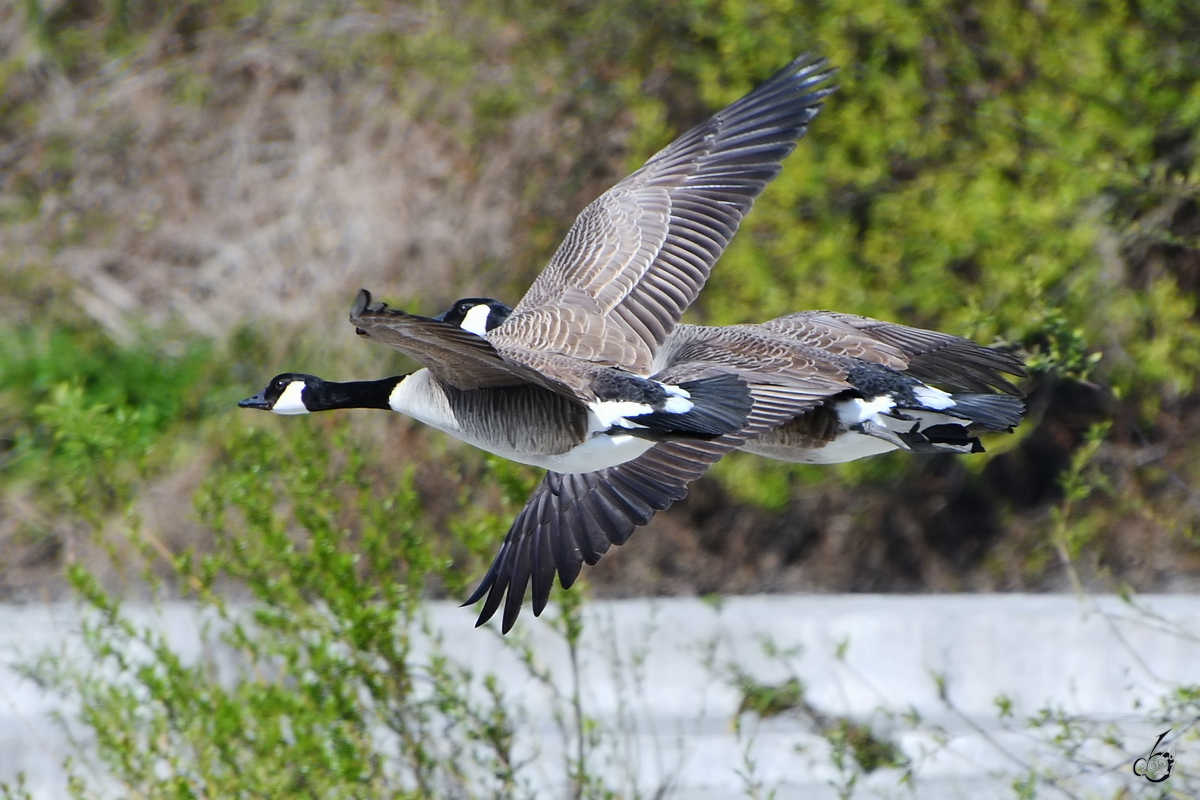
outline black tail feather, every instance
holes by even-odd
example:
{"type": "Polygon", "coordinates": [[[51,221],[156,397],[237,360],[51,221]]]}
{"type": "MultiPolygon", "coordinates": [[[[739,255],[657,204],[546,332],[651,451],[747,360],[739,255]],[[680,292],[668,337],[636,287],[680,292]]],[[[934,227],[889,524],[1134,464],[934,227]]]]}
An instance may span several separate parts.
{"type": "Polygon", "coordinates": [[[628,417],[629,421],[646,427],[651,436],[664,435],[666,439],[679,434],[703,437],[714,437],[738,431],[746,426],[748,417],[753,407],[753,400],[748,385],[742,380],[733,374],[721,374],[678,384],[679,388],[686,390],[693,407],[684,414],[659,411],[628,417]]]}
{"type": "Polygon", "coordinates": [[[1001,394],[952,394],[955,405],[946,412],[978,424],[989,430],[1000,431],[1010,431],[1021,422],[1025,408],[1024,402],[1019,397],[1001,394]]]}

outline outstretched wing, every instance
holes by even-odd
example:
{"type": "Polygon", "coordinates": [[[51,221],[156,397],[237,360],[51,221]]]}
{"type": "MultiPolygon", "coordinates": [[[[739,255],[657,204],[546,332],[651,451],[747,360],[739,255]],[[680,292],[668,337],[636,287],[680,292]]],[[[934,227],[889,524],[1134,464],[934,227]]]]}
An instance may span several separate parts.
{"type": "Polygon", "coordinates": [[[833,88],[817,88],[834,74],[823,61],[801,56],[759,87],[675,141],[583,210],[551,261],[505,323],[487,335],[498,347],[556,353],[648,374],[654,354],[702,288],[712,268],[756,199],[779,169],[833,88]]]}
{"type": "Polygon", "coordinates": [[[825,311],[804,311],[763,323],[761,327],[797,342],[813,346],[831,353],[865,359],[907,372],[919,380],[943,384],[960,389],[979,392],[998,391],[1019,397],[1022,393],[1003,374],[1023,377],[1028,374],[1021,359],[1012,353],[980,345],[966,338],[850,314],[825,311]]]}

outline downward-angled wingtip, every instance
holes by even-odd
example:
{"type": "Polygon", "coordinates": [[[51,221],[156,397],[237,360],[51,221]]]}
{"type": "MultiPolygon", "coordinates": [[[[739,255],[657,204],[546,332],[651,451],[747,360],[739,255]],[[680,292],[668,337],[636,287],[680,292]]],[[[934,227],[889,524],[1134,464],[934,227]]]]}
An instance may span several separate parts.
{"type": "MultiPolygon", "coordinates": [[[[472,606],[484,597],[489,591],[494,581],[500,554],[498,553],[497,557],[475,590],[459,607],[465,607],[472,606]]],[[[491,616],[486,607],[476,620],[474,627],[478,628],[487,622],[491,616]]],[[[504,550],[503,544],[500,553],[504,550]]]]}
{"type": "MultiPolygon", "coordinates": [[[[484,603],[484,609],[480,610],[479,615],[475,619],[475,627],[481,627],[485,625],[487,621],[492,619],[496,614],[496,610],[499,605],[499,600],[495,605],[490,602],[484,603]]],[[[509,633],[508,628],[504,628],[504,632],[509,633]]],[[[470,603],[463,603],[463,606],[469,606],[470,603]]]]}
{"type": "Polygon", "coordinates": [[[462,603],[460,607],[465,607],[473,605],[482,599],[487,593],[495,581],[495,577],[498,570],[498,566],[501,560],[500,556],[504,553],[505,547],[502,543],[501,547],[488,571],[478,585],[473,593],[462,603]]]}
{"type": "MultiPolygon", "coordinates": [[[[828,58],[824,57],[815,57],[811,54],[805,53],[798,56],[787,66],[782,69],[777,75],[781,77],[786,76],[791,79],[805,79],[806,84],[811,85],[822,82],[831,78],[840,71],[836,66],[832,66],[828,58]]],[[[836,87],[831,86],[828,90],[833,91],[836,87]]]]}

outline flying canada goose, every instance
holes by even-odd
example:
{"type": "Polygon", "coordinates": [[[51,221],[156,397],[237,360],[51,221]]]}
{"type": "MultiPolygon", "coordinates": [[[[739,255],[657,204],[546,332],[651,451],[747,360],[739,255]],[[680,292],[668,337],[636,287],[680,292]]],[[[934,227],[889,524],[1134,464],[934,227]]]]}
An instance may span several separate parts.
{"type": "MultiPolygon", "coordinates": [[[[531,581],[535,616],[548,601],[555,571],[565,589],[575,581],[583,562],[594,565],[612,544],[623,544],[636,528],[687,494],[687,485],[733,448],[783,461],[824,464],[844,462],[898,449],[919,453],[982,453],[979,432],[1011,432],[1024,416],[1021,393],[1003,374],[1025,376],[1024,364],[1015,355],[951,335],[835,312],[807,310],[755,325],[711,326],[677,325],[657,352],[653,367],[679,374],[715,368],[738,375],[748,384],[755,403],[744,429],[703,442],[663,442],[636,459],[597,471],[572,476],[549,472],[513,524],[489,570],[465,606],[487,597],[477,625],[493,617],[507,593],[501,629],[511,629],[531,581]],[[946,392],[929,384],[937,383],[956,391],[946,392]]],[[[464,299],[441,316],[448,322],[489,330],[503,323],[511,311],[497,300],[464,299]]]]}

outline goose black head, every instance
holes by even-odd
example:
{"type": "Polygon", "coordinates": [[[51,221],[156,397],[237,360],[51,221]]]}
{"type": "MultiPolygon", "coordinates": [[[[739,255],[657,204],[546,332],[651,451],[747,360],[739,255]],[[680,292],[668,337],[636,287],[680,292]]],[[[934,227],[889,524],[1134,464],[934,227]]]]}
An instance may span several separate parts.
{"type": "Polygon", "coordinates": [[[464,298],[455,302],[449,310],[438,316],[434,319],[452,324],[477,335],[481,336],[502,324],[512,314],[512,309],[500,301],[489,298],[464,298]]]}
{"type": "Polygon", "coordinates": [[[238,407],[264,410],[283,415],[292,415],[303,414],[318,410],[317,396],[321,393],[326,382],[316,376],[299,373],[284,373],[274,377],[261,392],[254,396],[240,401],[238,407]]]}
{"type": "Polygon", "coordinates": [[[398,385],[406,379],[404,375],[369,381],[341,382],[328,381],[312,375],[300,373],[284,373],[274,377],[258,395],[238,402],[239,407],[265,410],[284,415],[294,415],[338,409],[366,408],[391,409],[391,395],[398,385]]]}

